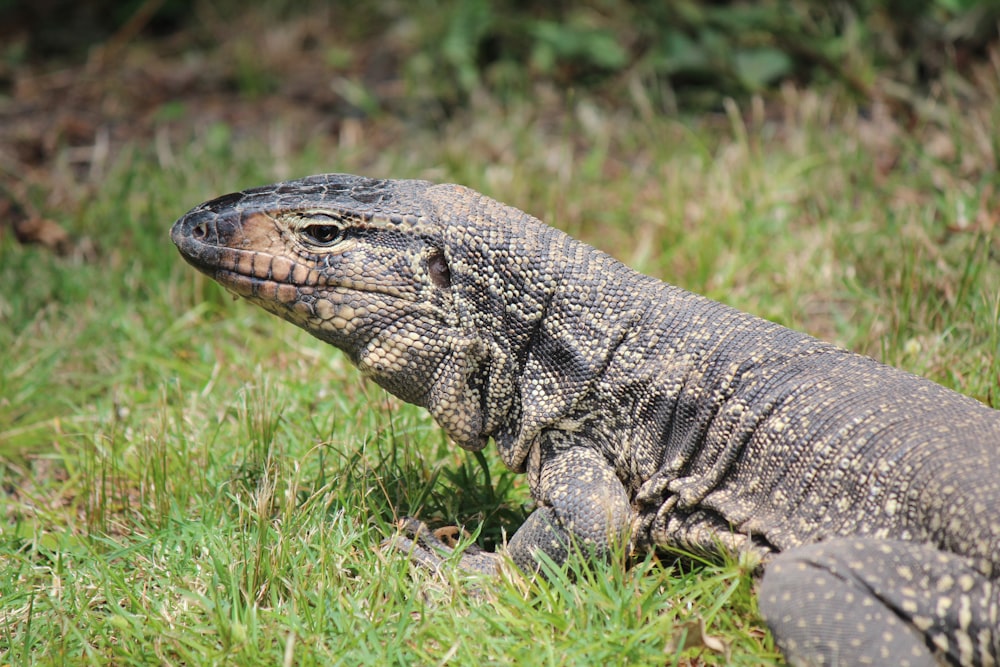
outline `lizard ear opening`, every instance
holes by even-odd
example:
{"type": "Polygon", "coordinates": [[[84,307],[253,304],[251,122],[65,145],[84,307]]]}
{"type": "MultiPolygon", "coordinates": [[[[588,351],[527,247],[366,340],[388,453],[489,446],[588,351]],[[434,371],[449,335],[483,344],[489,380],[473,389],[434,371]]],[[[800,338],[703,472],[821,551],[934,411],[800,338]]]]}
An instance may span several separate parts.
{"type": "Polygon", "coordinates": [[[446,289],[451,286],[451,276],[450,269],[442,251],[439,249],[434,249],[428,258],[427,265],[431,280],[437,288],[446,289]]]}

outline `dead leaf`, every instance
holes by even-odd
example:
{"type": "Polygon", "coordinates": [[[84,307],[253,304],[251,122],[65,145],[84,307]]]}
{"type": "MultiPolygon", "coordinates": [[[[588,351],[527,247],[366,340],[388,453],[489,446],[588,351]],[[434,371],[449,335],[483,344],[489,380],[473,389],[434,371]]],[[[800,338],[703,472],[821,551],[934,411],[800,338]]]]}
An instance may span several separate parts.
{"type": "Polygon", "coordinates": [[[462,537],[467,535],[460,527],[452,525],[438,528],[433,531],[434,536],[443,543],[451,548],[455,548],[462,537]]]}
{"type": "Polygon", "coordinates": [[[69,234],[60,226],[52,220],[39,217],[33,217],[14,222],[15,237],[23,244],[38,244],[61,255],[67,255],[72,250],[72,246],[69,234]]]}
{"type": "Polygon", "coordinates": [[[704,620],[701,616],[684,621],[675,627],[673,635],[665,646],[665,653],[674,654],[692,648],[704,648],[716,653],[728,656],[729,648],[721,638],[707,634],[704,620]]]}

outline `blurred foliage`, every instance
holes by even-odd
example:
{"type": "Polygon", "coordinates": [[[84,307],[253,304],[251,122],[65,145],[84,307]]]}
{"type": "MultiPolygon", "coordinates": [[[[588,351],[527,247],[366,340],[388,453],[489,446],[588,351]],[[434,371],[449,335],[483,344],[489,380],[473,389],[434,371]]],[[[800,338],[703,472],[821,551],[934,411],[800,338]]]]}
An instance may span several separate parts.
{"type": "Polygon", "coordinates": [[[517,0],[445,0],[423,2],[418,10],[421,48],[410,64],[411,81],[431,87],[433,98],[459,103],[482,87],[502,94],[534,80],[550,80],[564,87],[587,87],[626,84],[635,77],[664,91],[667,104],[681,94],[686,102],[717,103],[724,96],[760,92],[790,78],[803,82],[837,80],[867,98],[880,77],[911,86],[923,84],[960,59],[980,57],[997,37],[1000,4],[992,0],[854,0],[826,3],[803,0],[678,0],[672,3],[655,0],[595,0],[534,5],[517,0]]]}
{"type": "MultiPolygon", "coordinates": [[[[501,99],[531,95],[537,82],[549,82],[563,89],[586,88],[617,96],[634,89],[637,81],[660,96],[652,102],[664,107],[717,105],[723,97],[764,91],[789,78],[801,83],[838,81],[863,98],[878,93],[881,80],[909,89],[932,80],[943,70],[983,56],[999,34],[1000,4],[997,0],[843,0],[827,3],[804,0],[593,0],[534,3],[518,0],[385,0],[371,2],[270,0],[253,6],[253,11],[280,17],[320,11],[329,19],[329,30],[358,48],[390,51],[411,97],[449,109],[465,105],[473,95],[487,90],[501,99]]],[[[27,51],[38,56],[64,53],[132,31],[139,22],[144,34],[161,35],[183,30],[197,33],[208,20],[224,23],[248,12],[247,6],[235,0],[36,0],[32,3],[0,0],[0,39],[16,35],[28,43],[27,51]]]]}

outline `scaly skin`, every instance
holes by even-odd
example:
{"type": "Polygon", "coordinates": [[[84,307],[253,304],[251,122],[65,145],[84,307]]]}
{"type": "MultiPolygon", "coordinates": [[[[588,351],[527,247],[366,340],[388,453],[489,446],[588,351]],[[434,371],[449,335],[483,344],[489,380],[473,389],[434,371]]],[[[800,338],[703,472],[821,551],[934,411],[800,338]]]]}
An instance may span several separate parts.
{"type": "MultiPolygon", "coordinates": [[[[402,399],[427,408],[456,444],[477,452],[493,439],[506,466],[527,476],[538,507],[506,546],[513,561],[530,572],[540,550],[561,563],[573,544],[603,559],[624,539],[635,549],[753,550],[764,559],[761,609],[790,661],[799,664],[993,665],[1000,655],[1000,413],[938,385],[634,272],[615,260],[518,211],[461,186],[323,175],[220,197],[195,208],[173,226],[172,237],[185,259],[229,289],[344,351],[363,373],[402,399]]],[[[420,535],[410,544],[426,563],[434,540],[420,535]]],[[[475,554],[471,569],[490,568],[486,554],[475,554]]]]}

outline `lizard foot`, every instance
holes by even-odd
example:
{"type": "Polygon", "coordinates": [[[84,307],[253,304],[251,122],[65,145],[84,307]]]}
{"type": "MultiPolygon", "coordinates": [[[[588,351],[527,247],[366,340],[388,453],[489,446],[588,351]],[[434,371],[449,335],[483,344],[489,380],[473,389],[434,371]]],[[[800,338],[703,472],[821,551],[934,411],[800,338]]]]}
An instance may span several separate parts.
{"type": "MultiPolygon", "coordinates": [[[[383,550],[390,549],[405,552],[412,561],[424,568],[437,572],[449,561],[463,532],[458,526],[450,526],[431,531],[423,522],[411,517],[405,517],[399,521],[397,534],[381,543],[383,550]]],[[[470,544],[465,548],[456,564],[461,571],[479,574],[495,574],[498,570],[500,559],[497,554],[483,550],[475,544],[470,544]]]]}

